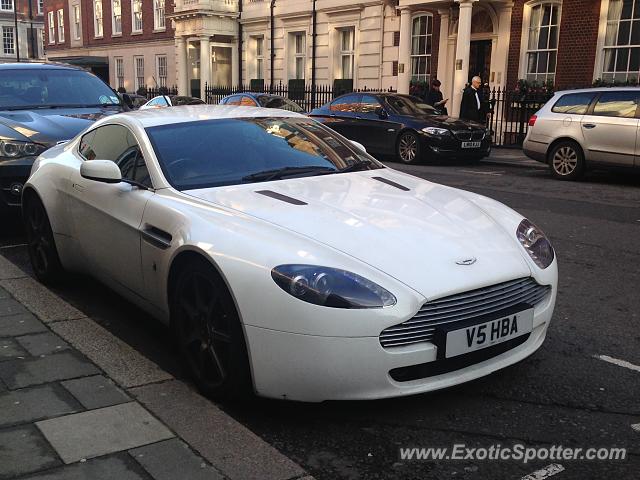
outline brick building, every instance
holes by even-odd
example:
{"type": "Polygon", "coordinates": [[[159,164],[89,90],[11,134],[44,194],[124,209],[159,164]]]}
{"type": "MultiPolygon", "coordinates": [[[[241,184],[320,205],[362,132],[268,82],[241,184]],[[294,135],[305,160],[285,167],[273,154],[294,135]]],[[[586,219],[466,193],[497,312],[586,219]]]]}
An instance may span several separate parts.
{"type": "Polygon", "coordinates": [[[22,61],[44,59],[43,38],[43,0],[0,0],[0,38],[2,42],[0,50],[0,63],[9,62],[15,62],[18,58],[22,61]],[[14,12],[14,1],[17,10],[14,12]]]}
{"type": "Polygon", "coordinates": [[[115,89],[122,88],[129,92],[136,92],[140,87],[172,86],[176,84],[174,31],[172,22],[166,18],[173,12],[173,2],[164,0],[45,0],[45,44],[48,60],[64,62],[88,68],[107,82],[115,89]]]}

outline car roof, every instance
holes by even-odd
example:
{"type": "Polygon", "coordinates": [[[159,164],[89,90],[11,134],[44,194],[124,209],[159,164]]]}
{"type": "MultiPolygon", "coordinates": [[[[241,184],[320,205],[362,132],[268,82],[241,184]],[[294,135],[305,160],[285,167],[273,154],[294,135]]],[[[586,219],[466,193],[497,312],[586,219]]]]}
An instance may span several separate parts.
{"type": "Polygon", "coordinates": [[[0,63],[0,70],[15,70],[19,69],[40,70],[46,69],[61,70],[76,70],[87,71],[82,68],[75,66],[67,64],[51,62],[19,63],[14,62],[12,63],[0,63]]]}
{"type": "Polygon", "coordinates": [[[308,118],[304,115],[280,109],[271,109],[259,107],[216,105],[192,105],[190,106],[179,106],[167,108],[138,110],[115,115],[105,118],[112,121],[121,118],[127,118],[139,124],[144,128],[172,124],[219,119],[272,117],[279,118],[295,117],[300,118],[308,118]]]}
{"type": "Polygon", "coordinates": [[[617,87],[611,87],[604,86],[600,87],[594,87],[578,89],[562,90],[556,91],[555,94],[579,93],[589,92],[612,91],[632,91],[634,90],[639,91],[640,87],[627,86],[617,87]]]}

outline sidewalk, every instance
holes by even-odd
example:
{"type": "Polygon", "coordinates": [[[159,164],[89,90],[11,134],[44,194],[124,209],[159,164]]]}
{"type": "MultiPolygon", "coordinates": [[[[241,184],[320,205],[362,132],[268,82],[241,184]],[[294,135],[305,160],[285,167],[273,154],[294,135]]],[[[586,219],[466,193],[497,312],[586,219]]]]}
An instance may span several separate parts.
{"type": "Polygon", "coordinates": [[[547,165],[529,158],[525,156],[521,149],[517,148],[500,148],[493,147],[490,156],[482,160],[482,163],[485,163],[499,165],[507,165],[526,168],[537,168],[544,169],[548,168],[547,165]]]}
{"type": "Polygon", "coordinates": [[[0,479],[79,480],[219,480],[273,480],[312,479],[304,470],[190,388],[164,371],[0,256],[0,479]]]}

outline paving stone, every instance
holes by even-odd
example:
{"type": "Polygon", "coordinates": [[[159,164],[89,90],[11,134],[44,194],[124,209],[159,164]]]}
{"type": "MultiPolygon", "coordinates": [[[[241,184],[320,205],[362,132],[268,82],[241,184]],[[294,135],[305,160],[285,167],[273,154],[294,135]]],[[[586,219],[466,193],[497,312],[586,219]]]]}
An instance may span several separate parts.
{"type": "MultiPolygon", "coordinates": [[[[146,480],[148,477],[140,466],[127,454],[118,454],[116,455],[92,459],[85,462],[77,463],[42,473],[29,476],[22,478],[32,480],[146,480]]],[[[181,478],[189,478],[177,476],[176,479],[181,478]]]]}
{"type": "Polygon", "coordinates": [[[46,323],[54,321],[76,319],[87,317],[83,313],[63,300],[37,281],[30,277],[5,280],[0,280],[0,285],[29,310],[46,323]]]}
{"type": "Polygon", "coordinates": [[[5,258],[0,255],[0,279],[9,279],[25,277],[28,275],[20,269],[14,264],[5,258]]]}
{"type": "Polygon", "coordinates": [[[172,429],[180,437],[226,476],[234,480],[283,480],[302,476],[305,472],[302,468],[252,432],[219,409],[211,402],[178,380],[135,388],[128,391],[140,401],[156,416],[172,429]]]}
{"type": "Polygon", "coordinates": [[[61,458],[67,464],[81,460],[130,449],[167,439],[174,436],[171,431],[151,415],[139,404],[134,402],[117,405],[38,422],[36,424],[46,438],[61,458]]]}
{"type": "Polygon", "coordinates": [[[94,409],[101,408],[131,401],[130,397],[127,395],[110,380],[100,375],[87,377],[62,382],[62,385],[87,409],[94,409]]]}
{"type": "Polygon", "coordinates": [[[50,332],[42,332],[42,333],[24,336],[22,336],[16,339],[22,347],[28,351],[33,356],[47,355],[65,350],[70,348],[68,344],[55,334],[50,332]]]}
{"type": "Polygon", "coordinates": [[[0,288],[0,299],[10,298],[8,297],[10,297],[9,293],[4,290],[5,289],[0,288]]]}
{"type": "Polygon", "coordinates": [[[81,320],[55,322],[50,325],[53,330],[102,369],[111,378],[120,385],[126,388],[157,382],[173,378],[170,374],[164,371],[130,346],[90,319],[79,319],[81,320]]]}
{"type": "Polygon", "coordinates": [[[43,357],[36,357],[0,362],[0,378],[10,390],[50,382],[92,375],[99,373],[96,367],[84,359],[81,355],[74,351],[69,351],[43,357]]]}
{"type": "Polygon", "coordinates": [[[0,299],[0,316],[4,316],[13,315],[24,313],[28,313],[27,309],[20,303],[14,299],[10,298],[0,299]]]}
{"type": "Polygon", "coordinates": [[[72,413],[83,410],[82,406],[62,387],[54,383],[41,386],[0,393],[0,427],[21,424],[72,413]]]}
{"type": "Polygon", "coordinates": [[[16,336],[47,331],[47,329],[43,323],[38,320],[35,316],[30,313],[25,313],[21,314],[8,316],[0,316],[0,337],[11,336],[16,336]]]}
{"type": "Polygon", "coordinates": [[[32,425],[17,428],[0,430],[0,479],[8,479],[20,475],[28,474],[36,471],[61,465],[55,453],[38,430],[32,425]]]}
{"type": "Polygon", "coordinates": [[[212,480],[223,479],[224,477],[200,457],[190,450],[186,444],[179,439],[175,438],[128,451],[155,480],[172,480],[180,478],[192,480],[212,480]]]}
{"type": "Polygon", "coordinates": [[[28,356],[28,353],[14,340],[10,338],[0,338],[0,362],[4,360],[11,359],[17,357],[21,357],[28,356]]]}

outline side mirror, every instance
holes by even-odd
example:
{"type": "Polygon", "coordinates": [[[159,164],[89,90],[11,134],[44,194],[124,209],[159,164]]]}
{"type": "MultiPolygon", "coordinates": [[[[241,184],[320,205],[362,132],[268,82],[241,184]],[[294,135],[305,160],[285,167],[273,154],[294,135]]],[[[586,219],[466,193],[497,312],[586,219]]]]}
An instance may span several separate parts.
{"type": "Polygon", "coordinates": [[[120,183],[122,180],[121,172],[118,166],[113,162],[109,160],[90,160],[82,163],[80,169],[80,173],[83,178],[100,182],[109,183],[120,183]]]}
{"type": "Polygon", "coordinates": [[[356,141],[350,140],[351,144],[365,153],[367,153],[366,148],[360,143],[356,141]]]}
{"type": "Polygon", "coordinates": [[[374,112],[379,118],[384,119],[388,118],[388,115],[384,108],[380,106],[377,106],[374,112]]]}

